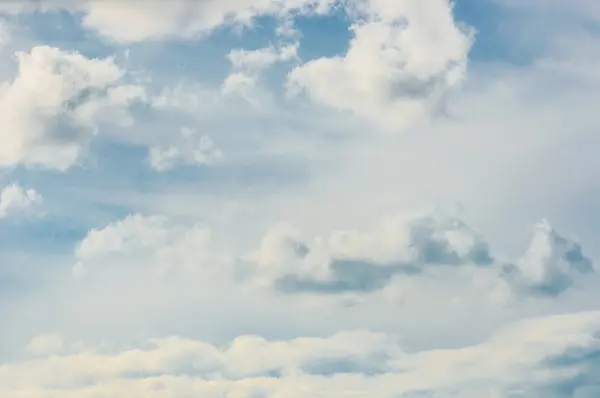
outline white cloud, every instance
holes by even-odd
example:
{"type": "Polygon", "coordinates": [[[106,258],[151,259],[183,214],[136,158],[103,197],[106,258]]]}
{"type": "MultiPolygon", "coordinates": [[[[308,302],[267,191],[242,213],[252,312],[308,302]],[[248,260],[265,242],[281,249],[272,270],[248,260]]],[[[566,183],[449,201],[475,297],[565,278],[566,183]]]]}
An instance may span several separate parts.
{"type": "Polygon", "coordinates": [[[157,3],[150,7],[134,2],[123,2],[115,3],[102,0],[72,1],[68,0],[45,0],[43,1],[24,1],[17,3],[1,3],[0,12],[20,13],[35,10],[46,11],[60,9],[83,13],[83,25],[98,32],[99,34],[119,42],[134,42],[172,37],[178,37],[187,39],[204,35],[223,25],[251,25],[255,16],[270,15],[284,19],[291,11],[300,10],[305,13],[326,13],[337,0],[228,0],[191,2],[187,0],[178,0],[157,3]],[[122,15],[130,15],[128,20],[123,19],[122,15]]]}
{"type": "Polygon", "coordinates": [[[396,132],[423,120],[441,108],[449,91],[457,87],[465,77],[469,52],[472,42],[472,33],[454,22],[451,4],[446,0],[425,2],[414,0],[395,2],[371,0],[359,3],[359,12],[365,15],[365,21],[353,25],[354,36],[345,55],[312,60],[294,69],[289,75],[289,84],[292,94],[304,89],[315,102],[355,114],[376,123],[383,131],[396,132]]]}
{"type": "Polygon", "coordinates": [[[76,277],[102,268],[131,267],[146,269],[160,274],[183,271],[193,272],[198,271],[210,274],[215,271],[228,271],[231,261],[228,255],[220,252],[214,245],[211,230],[199,225],[179,225],[162,216],[145,216],[134,214],[100,229],[90,230],[84,239],[79,243],[75,255],[77,261],[74,270],[76,277]]]}
{"type": "Polygon", "coordinates": [[[33,189],[28,189],[16,184],[12,184],[5,187],[0,193],[0,219],[4,218],[14,213],[24,212],[33,207],[39,205],[43,202],[43,198],[38,192],[33,189]]]}
{"type": "Polygon", "coordinates": [[[194,130],[187,128],[182,128],[180,138],[177,142],[173,142],[169,145],[165,147],[150,147],[149,152],[149,161],[152,168],[158,171],[166,171],[171,169],[180,165],[212,165],[221,161],[223,157],[222,151],[216,147],[214,143],[210,137],[206,135],[199,136],[194,130]]]}
{"type": "Polygon", "coordinates": [[[86,397],[109,395],[116,398],[155,395],[174,398],[190,395],[240,397],[304,398],[318,394],[324,398],[343,397],[411,397],[426,394],[442,398],[488,396],[493,393],[508,397],[519,391],[526,396],[564,397],[555,391],[579,379],[570,397],[598,388],[597,380],[599,368],[597,360],[600,313],[587,312],[533,319],[506,327],[484,343],[452,349],[405,352],[396,336],[364,331],[348,331],[325,337],[302,337],[284,341],[269,341],[257,336],[240,336],[226,346],[221,347],[197,340],[175,337],[152,340],[142,347],[118,351],[86,347],[75,353],[4,364],[0,370],[0,396],[25,396],[36,398],[58,394],[62,397],[86,397]]]}
{"type": "Polygon", "coordinates": [[[98,123],[107,122],[123,125],[134,123],[126,108],[133,102],[142,98],[144,93],[141,87],[120,83],[124,73],[111,59],[89,59],[77,53],[66,52],[56,48],[45,46],[36,46],[28,52],[18,52],[19,72],[13,82],[5,82],[0,88],[0,141],[0,166],[11,166],[21,164],[28,166],[39,165],[64,171],[76,162],[96,132],[98,123]]]}

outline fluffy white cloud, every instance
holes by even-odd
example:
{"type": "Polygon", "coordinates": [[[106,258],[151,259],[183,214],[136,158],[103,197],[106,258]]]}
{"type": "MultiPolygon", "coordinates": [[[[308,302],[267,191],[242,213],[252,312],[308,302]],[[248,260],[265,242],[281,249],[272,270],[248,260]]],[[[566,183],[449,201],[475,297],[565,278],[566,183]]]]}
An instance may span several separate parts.
{"type": "Polygon", "coordinates": [[[194,130],[187,128],[182,128],[180,138],[177,142],[172,142],[168,147],[151,147],[149,150],[149,161],[152,168],[158,171],[166,171],[171,169],[180,165],[212,165],[222,160],[223,154],[221,150],[217,148],[211,138],[205,135],[199,136],[194,130]]]}
{"type": "Polygon", "coordinates": [[[369,119],[387,132],[396,132],[405,127],[421,121],[444,106],[444,100],[449,91],[457,87],[465,77],[469,52],[472,42],[472,32],[454,22],[451,3],[447,0],[422,1],[410,0],[396,2],[373,0],[358,3],[356,11],[365,16],[365,20],[353,25],[354,36],[345,55],[315,59],[295,68],[290,74],[289,83],[292,93],[305,90],[314,101],[369,119]]]}
{"type": "Polygon", "coordinates": [[[599,346],[600,312],[587,312],[534,319],[511,325],[480,344],[460,348],[406,352],[396,336],[364,331],[349,331],[322,338],[297,338],[286,341],[269,341],[257,336],[240,336],[226,346],[217,346],[201,341],[176,337],[155,339],[140,347],[121,350],[83,347],[76,352],[7,364],[0,367],[0,397],[47,397],[58,394],[62,397],[88,397],[107,395],[115,398],[156,396],[177,398],[192,395],[208,397],[237,397],[302,398],[318,395],[325,398],[352,397],[375,397],[379,398],[433,396],[442,398],[496,396],[591,397],[590,393],[597,392],[600,367],[597,360],[599,346]]]}
{"type": "Polygon", "coordinates": [[[54,47],[36,46],[29,51],[17,53],[19,65],[18,74],[13,81],[4,83],[0,88],[0,141],[0,167],[21,164],[29,166],[37,165],[64,170],[73,165],[96,132],[98,123],[105,122],[128,125],[133,122],[127,109],[132,102],[143,98],[144,92],[141,87],[121,83],[124,73],[111,59],[89,59],[78,53],[66,52],[54,47]]]}
{"type": "Polygon", "coordinates": [[[38,192],[33,189],[28,189],[16,184],[12,184],[5,187],[0,193],[0,219],[8,216],[11,214],[26,211],[33,206],[39,205],[44,200],[38,192]]]}
{"type": "Polygon", "coordinates": [[[337,0],[213,0],[198,1],[178,0],[156,3],[151,8],[137,2],[108,2],[104,0],[87,0],[83,1],[61,0],[27,0],[16,3],[12,2],[0,4],[0,12],[19,13],[35,10],[46,11],[61,9],[83,13],[83,25],[117,42],[133,42],[171,37],[191,38],[206,34],[223,25],[251,25],[255,17],[263,15],[271,15],[285,20],[290,13],[298,10],[304,13],[326,13],[337,0]],[[130,16],[127,20],[123,19],[123,15],[130,16]]]}
{"type": "Polygon", "coordinates": [[[75,275],[80,276],[96,269],[111,267],[139,267],[162,273],[173,271],[199,271],[209,273],[213,271],[227,271],[231,261],[228,255],[218,251],[214,244],[211,231],[199,225],[186,226],[174,223],[164,216],[145,216],[134,214],[100,229],[94,229],[90,231],[78,246],[75,254],[77,262],[74,268],[75,275]]]}

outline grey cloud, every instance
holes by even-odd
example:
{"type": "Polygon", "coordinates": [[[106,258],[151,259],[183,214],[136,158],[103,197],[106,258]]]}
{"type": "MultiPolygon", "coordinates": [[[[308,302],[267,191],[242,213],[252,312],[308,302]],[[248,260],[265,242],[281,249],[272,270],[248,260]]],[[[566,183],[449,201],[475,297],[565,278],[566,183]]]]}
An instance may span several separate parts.
{"type": "Polygon", "coordinates": [[[402,272],[416,273],[419,269],[406,267],[399,265],[391,265],[387,266],[365,261],[349,259],[350,260],[332,260],[329,266],[332,272],[333,276],[330,280],[322,281],[290,274],[279,278],[275,283],[275,288],[280,291],[287,293],[310,292],[325,294],[334,294],[348,292],[362,292],[364,293],[376,291],[384,288],[395,275],[402,272]]]}

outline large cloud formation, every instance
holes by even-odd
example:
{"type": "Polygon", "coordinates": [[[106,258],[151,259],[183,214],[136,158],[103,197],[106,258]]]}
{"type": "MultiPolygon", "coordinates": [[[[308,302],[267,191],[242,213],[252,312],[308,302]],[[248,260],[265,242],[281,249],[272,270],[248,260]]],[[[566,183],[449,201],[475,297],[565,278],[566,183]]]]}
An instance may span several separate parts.
{"type": "Polygon", "coordinates": [[[453,349],[406,352],[396,336],[364,331],[349,331],[322,338],[298,338],[287,341],[269,341],[257,336],[240,336],[223,347],[196,340],[177,337],[155,339],[135,348],[123,349],[91,347],[81,344],[67,344],[58,336],[40,336],[30,343],[29,352],[35,354],[33,358],[14,363],[5,364],[0,367],[0,396],[38,398],[55,396],[84,398],[102,396],[138,398],[145,397],[177,398],[187,396],[242,398],[304,398],[318,395],[324,398],[361,397],[365,398],[436,397],[521,397],[528,396],[592,398],[600,392],[598,355],[600,328],[600,312],[588,312],[534,319],[511,325],[480,344],[453,349]]]}

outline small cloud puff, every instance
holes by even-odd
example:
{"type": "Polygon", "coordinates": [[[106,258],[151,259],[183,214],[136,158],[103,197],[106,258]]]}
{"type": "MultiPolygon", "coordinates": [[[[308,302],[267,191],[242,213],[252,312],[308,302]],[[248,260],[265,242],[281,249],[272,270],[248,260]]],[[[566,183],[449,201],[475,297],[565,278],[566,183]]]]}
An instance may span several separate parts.
{"type": "Polygon", "coordinates": [[[148,159],[151,167],[155,170],[160,172],[167,171],[181,165],[204,165],[208,166],[220,162],[223,158],[223,152],[217,147],[209,136],[198,136],[194,130],[187,128],[182,128],[180,136],[176,143],[164,147],[156,146],[149,149],[148,159]]]}
{"type": "Polygon", "coordinates": [[[7,217],[12,214],[25,212],[33,207],[40,205],[43,201],[43,197],[38,192],[33,189],[25,188],[15,183],[5,187],[0,193],[0,219],[7,217]]]}
{"type": "Polygon", "coordinates": [[[523,256],[513,264],[506,266],[507,276],[522,289],[526,289],[537,294],[554,296],[563,292],[575,283],[578,277],[595,272],[592,261],[583,254],[581,246],[576,242],[557,233],[547,221],[543,220],[536,225],[533,237],[529,246],[523,256]]]}

